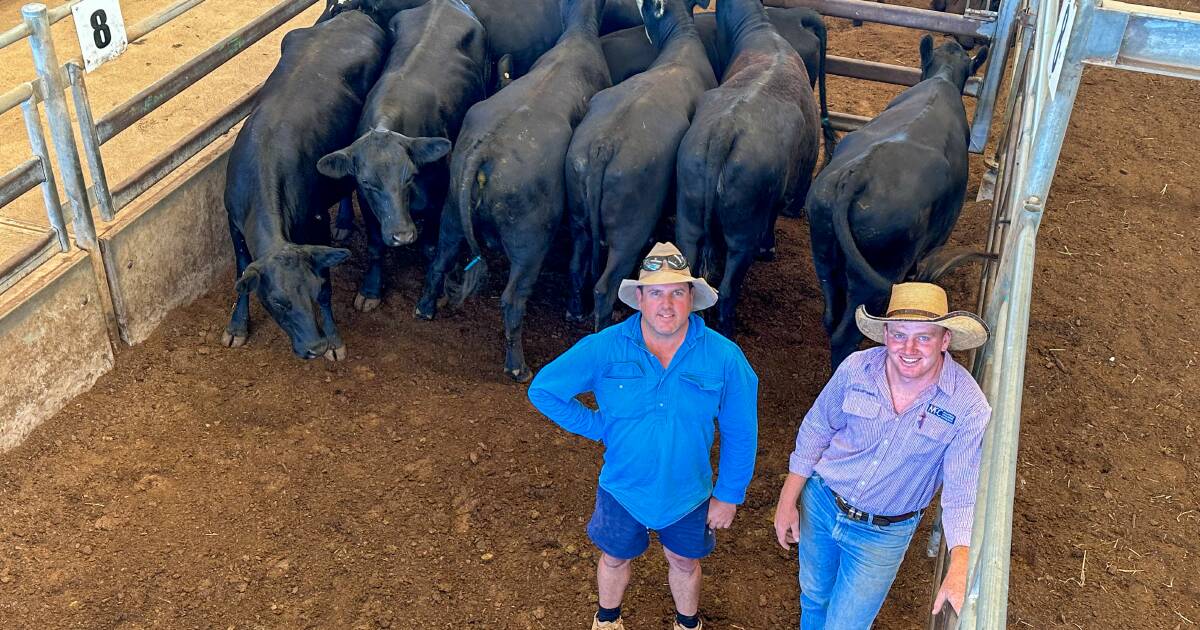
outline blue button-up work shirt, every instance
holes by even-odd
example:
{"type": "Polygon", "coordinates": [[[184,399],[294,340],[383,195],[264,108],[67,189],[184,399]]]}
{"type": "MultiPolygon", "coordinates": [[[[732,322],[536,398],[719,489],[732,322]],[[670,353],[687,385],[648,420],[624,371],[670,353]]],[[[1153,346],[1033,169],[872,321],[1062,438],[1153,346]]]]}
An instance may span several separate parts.
{"type": "Polygon", "coordinates": [[[527,392],[534,407],[568,431],[604,443],[606,452],[598,483],[642,524],[656,530],[672,524],[712,496],[723,502],[741,504],[752,475],[757,445],[757,377],[740,349],[731,341],[709,329],[698,315],[691,314],[685,339],[666,369],[644,344],[640,313],[619,324],[588,336],[540,370],[527,392]],[[710,456],[714,438],[714,417],[721,433],[719,478],[714,489],[710,456]],[[592,411],[574,396],[593,391],[600,409],[592,411]]]}

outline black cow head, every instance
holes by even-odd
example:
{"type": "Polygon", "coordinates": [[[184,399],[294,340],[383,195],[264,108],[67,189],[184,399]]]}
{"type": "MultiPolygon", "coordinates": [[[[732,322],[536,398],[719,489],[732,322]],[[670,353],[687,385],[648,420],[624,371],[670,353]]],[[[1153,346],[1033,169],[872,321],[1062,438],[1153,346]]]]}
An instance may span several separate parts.
{"type": "Polygon", "coordinates": [[[392,246],[406,245],[414,242],[418,234],[410,211],[426,209],[427,202],[423,188],[414,184],[415,176],[422,166],[439,160],[449,152],[451,144],[446,138],[428,137],[413,138],[382,128],[376,128],[364,134],[350,146],[322,157],[317,164],[318,171],[328,177],[336,179],[351,175],[355,178],[361,198],[365,200],[380,222],[384,244],[392,246]]]}
{"type": "Polygon", "coordinates": [[[665,38],[681,20],[690,20],[695,7],[700,6],[706,8],[711,5],[711,0],[640,0],[640,10],[647,37],[657,46],[661,46],[665,38]]]}
{"type": "Polygon", "coordinates": [[[972,60],[960,44],[953,40],[948,40],[934,49],[932,36],[924,35],[920,42],[922,80],[937,76],[942,76],[958,87],[961,92],[965,86],[966,80],[978,70],[988,57],[988,47],[983,46],[972,60]]]}
{"type": "Polygon", "coordinates": [[[324,285],[324,271],[348,259],[351,253],[347,249],[289,243],[259,258],[246,267],[236,285],[239,294],[248,294],[254,290],[272,318],[289,336],[294,353],[301,358],[310,359],[323,355],[331,346],[330,331],[324,330],[321,292],[324,285]]]}

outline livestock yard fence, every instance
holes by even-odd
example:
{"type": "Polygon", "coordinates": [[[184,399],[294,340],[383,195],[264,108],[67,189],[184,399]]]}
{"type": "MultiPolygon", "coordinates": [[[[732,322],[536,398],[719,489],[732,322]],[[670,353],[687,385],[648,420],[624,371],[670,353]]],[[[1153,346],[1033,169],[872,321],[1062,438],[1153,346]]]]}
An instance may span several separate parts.
{"type": "MultiPolygon", "coordinates": [[[[94,117],[85,82],[85,63],[80,59],[58,62],[49,25],[70,15],[75,1],[50,9],[38,3],[22,7],[20,25],[0,35],[0,49],[28,39],[38,76],[0,94],[0,114],[21,107],[32,155],[0,177],[0,209],[39,186],[49,228],[41,231],[15,225],[35,237],[0,265],[0,410],[0,452],[11,446],[112,366],[115,348],[143,340],[169,309],[202,295],[228,267],[228,240],[220,194],[223,183],[222,155],[179,169],[249,114],[258,88],[254,88],[116,185],[109,187],[100,147],[230,59],[311,6],[316,0],[285,0],[99,118],[94,117]],[[40,276],[37,268],[64,256],[71,260],[59,270],[40,276]],[[157,193],[150,190],[178,169],[182,174],[157,193]],[[49,144],[42,131],[42,106],[49,131],[49,144]],[[68,112],[68,91],[76,116],[68,112]],[[178,251],[182,243],[198,251],[178,251]]],[[[969,150],[984,154],[990,138],[998,139],[985,159],[988,169],[980,186],[980,198],[992,200],[992,222],[986,246],[998,259],[985,265],[980,282],[980,308],[995,335],[974,357],[973,370],[995,410],[985,439],[966,598],[960,617],[947,613],[929,617],[929,628],[1000,628],[1006,625],[1010,546],[1017,449],[1036,238],[1084,63],[1200,80],[1200,15],[1102,0],[1003,0],[995,12],[969,1],[964,16],[857,0],[777,0],[768,3],[810,7],[825,15],[933,31],[990,41],[992,55],[983,78],[969,81],[966,92],[976,99],[969,150]],[[1007,76],[1008,90],[1000,130],[990,133],[1001,85],[1007,76]]],[[[830,55],[828,72],[860,79],[912,86],[920,79],[919,69],[830,55]]],[[[127,40],[134,42],[204,1],[181,0],[128,28],[127,40]]],[[[945,567],[946,549],[936,529],[928,547],[938,558],[935,590],[945,567]]],[[[843,131],[857,129],[868,119],[848,113],[831,114],[835,126],[843,131]]]]}

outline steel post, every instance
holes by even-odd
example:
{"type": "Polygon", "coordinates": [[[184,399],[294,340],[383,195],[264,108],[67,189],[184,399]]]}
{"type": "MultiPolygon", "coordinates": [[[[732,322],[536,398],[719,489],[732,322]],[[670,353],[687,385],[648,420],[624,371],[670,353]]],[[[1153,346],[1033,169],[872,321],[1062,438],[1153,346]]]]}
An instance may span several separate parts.
{"type": "Polygon", "coordinates": [[[102,220],[108,222],[114,220],[116,211],[109,188],[100,148],[101,143],[98,137],[86,88],[83,69],[77,62],[67,62],[66,67],[85,155],[92,183],[92,193],[100,212],[102,220]]]}
{"type": "Polygon", "coordinates": [[[969,151],[975,153],[981,153],[986,145],[994,111],[995,103],[999,90],[1000,82],[1007,68],[1007,62],[1010,49],[1008,44],[1012,37],[1017,10],[1026,0],[1002,0],[989,50],[990,57],[979,93],[972,123],[969,151]]]}
{"type": "Polygon", "coordinates": [[[62,213],[61,203],[48,150],[41,126],[36,103],[31,99],[22,104],[23,117],[31,149],[40,162],[43,173],[43,180],[41,190],[48,221],[55,232],[60,251],[69,251],[70,247],[69,238],[62,213]]]}
{"type": "Polygon", "coordinates": [[[64,86],[50,31],[45,4],[35,3],[22,6],[22,15],[31,32],[30,42],[35,66],[43,92],[42,97],[46,104],[46,113],[60,173],[73,218],[76,242],[79,247],[89,251],[96,248],[97,241],[94,223],[88,203],[87,192],[73,136],[70,117],[63,93],[64,86]]]}

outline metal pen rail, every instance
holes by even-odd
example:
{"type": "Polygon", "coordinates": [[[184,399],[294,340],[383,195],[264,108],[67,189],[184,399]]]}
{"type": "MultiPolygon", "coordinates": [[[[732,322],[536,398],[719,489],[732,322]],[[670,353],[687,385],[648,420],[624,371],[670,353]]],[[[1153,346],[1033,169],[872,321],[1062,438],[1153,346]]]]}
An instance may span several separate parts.
{"type": "MultiPolygon", "coordinates": [[[[102,221],[113,221],[117,212],[245,118],[253,108],[256,87],[110,190],[101,152],[102,145],[217,68],[314,4],[316,0],[285,0],[95,121],[93,116],[81,62],[75,58],[60,66],[50,33],[51,25],[69,16],[76,0],[49,9],[41,3],[22,6],[23,23],[0,34],[0,50],[28,37],[38,78],[0,94],[0,114],[21,106],[33,156],[0,176],[0,207],[4,207],[39,185],[51,229],[5,261],[0,261],[0,292],[7,288],[48,259],[47,252],[69,251],[71,245],[53,167],[57,165],[71,220],[75,244],[82,249],[95,252],[99,240],[90,209],[97,205],[102,221]],[[84,160],[82,164],[64,91],[71,89],[84,160]],[[50,137],[49,144],[43,133],[39,105],[44,106],[50,137]],[[84,163],[93,186],[85,185],[84,163]],[[47,147],[51,142],[55,148],[53,164],[47,147]]],[[[200,4],[204,0],[179,0],[127,28],[127,40],[134,43],[200,4]]]]}

